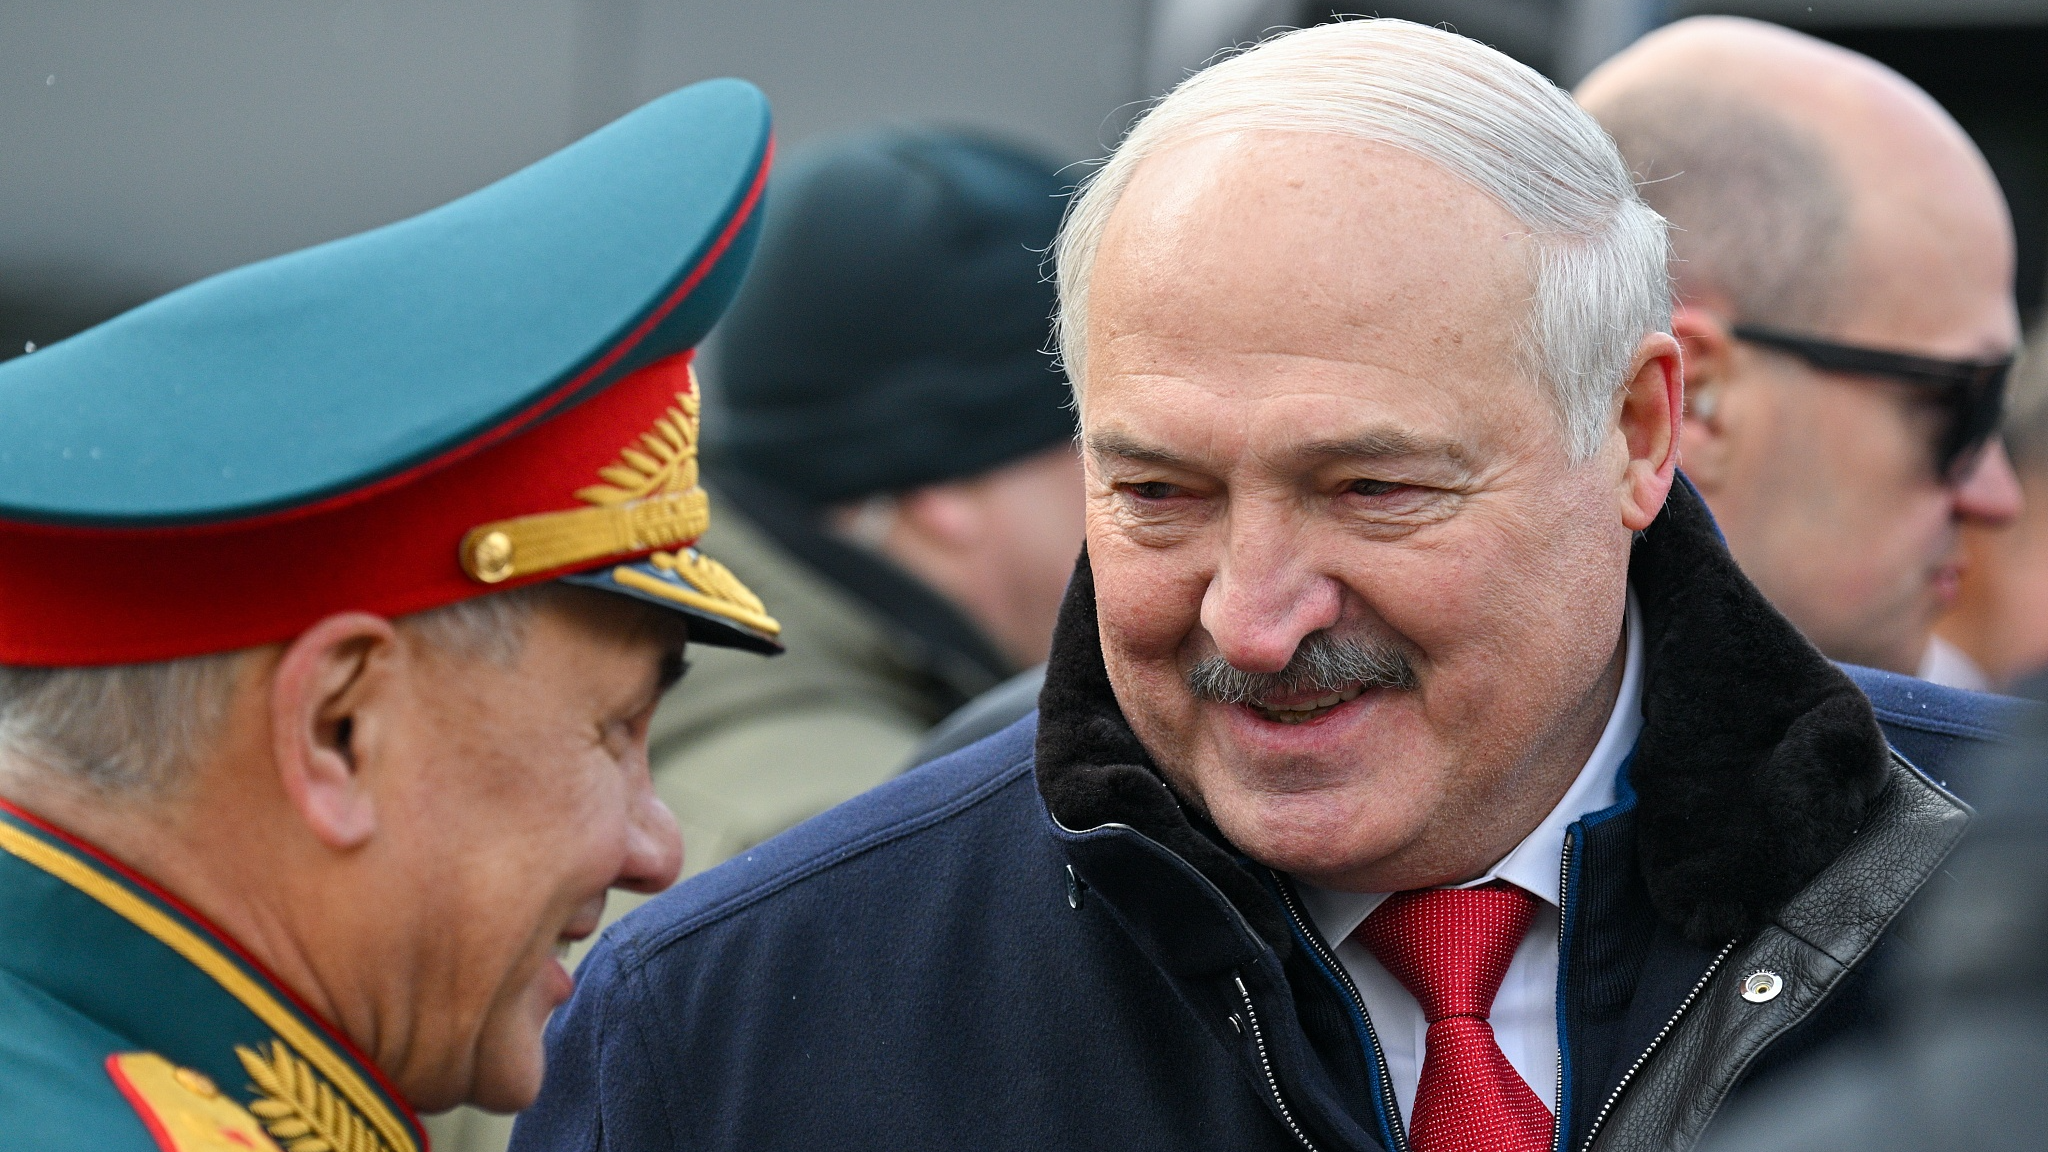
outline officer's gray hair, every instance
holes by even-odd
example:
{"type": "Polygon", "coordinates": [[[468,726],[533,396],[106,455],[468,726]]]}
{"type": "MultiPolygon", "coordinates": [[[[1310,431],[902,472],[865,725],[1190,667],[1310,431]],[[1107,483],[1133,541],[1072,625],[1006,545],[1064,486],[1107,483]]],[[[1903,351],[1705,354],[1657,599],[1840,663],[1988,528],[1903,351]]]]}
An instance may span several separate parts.
{"type": "Polygon", "coordinates": [[[1183,82],[1135,126],[1103,166],[1086,179],[1054,245],[1059,287],[1058,343],[1078,400],[1085,396],[1088,295],[1093,263],[1110,216],[1141,162],[1166,148],[1200,137],[1249,132],[1305,132],[1344,135],[1399,148],[1431,161],[1495,199],[1528,229],[1535,248],[1536,291],[1523,339],[1525,367],[1551,393],[1573,458],[1586,459],[1598,450],[1641,339],[1669,326],[1668,243],[1664,221],[1640,199],[1610,138],[1565,93],[1524,65],[1460,35],[1398,20],[1350,20],[1287,33],[1209,67],[1183,82]]]}
{"type": "MultiPolygon", "coordinates": [[[[249,650],[149,663],[83,668],[44,668],[0,665],[0,774],[45,771],[104,794],[160,796],[175,793],[186,770],[216,737],[249,650]]],[[[508,664],[517,660],[532,612],[553,585],[538,586],[481,597],[402,618],[399,623],[441,651],[508,664]]]]}

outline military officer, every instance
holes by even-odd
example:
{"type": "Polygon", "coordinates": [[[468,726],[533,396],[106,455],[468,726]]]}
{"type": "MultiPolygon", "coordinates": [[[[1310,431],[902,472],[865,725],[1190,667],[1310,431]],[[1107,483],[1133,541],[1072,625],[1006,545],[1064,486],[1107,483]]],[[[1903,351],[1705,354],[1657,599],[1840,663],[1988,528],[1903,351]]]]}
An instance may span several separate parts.
{"type": "Polygon", "coordinates": [[[216,276],[0,369],[0,914],[0,1146],[109,1152],[422,1152],[416,1113],[468,1102],[515,1110],[539,1090],[542,1025],[572,987],[558,954],[597,925],[607,887],[665,888],[680,868],[676,824],[647,779],[646,725],[688,642],[775,652],[779,628],[756,597],[692,544],[709,521],[696,463],[698,401],[689,353],[731,297],[752,247],[770,150],[766,102],[752,86],[725,79],[674,92],[504,181],[410,221],[216,276]]]}

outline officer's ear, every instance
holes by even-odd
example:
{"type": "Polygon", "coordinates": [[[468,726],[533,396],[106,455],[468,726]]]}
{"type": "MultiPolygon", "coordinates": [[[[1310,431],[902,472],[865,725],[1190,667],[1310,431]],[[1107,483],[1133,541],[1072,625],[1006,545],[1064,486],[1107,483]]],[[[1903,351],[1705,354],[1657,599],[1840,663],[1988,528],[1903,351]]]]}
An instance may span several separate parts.
{"type": "Polygon", "coordinates": [[[346,850],[362,845],[376,829],[376,817],[370,792],[360,770],[365,746],[379,734],[377,705],[390,703],[398,638],[390,621],[368,613],[351,612],[327,617],[309,628],[287,647],[272,676],[270,701],[274,760],[285,792],[317,839],[331,848],[346,850]]]}

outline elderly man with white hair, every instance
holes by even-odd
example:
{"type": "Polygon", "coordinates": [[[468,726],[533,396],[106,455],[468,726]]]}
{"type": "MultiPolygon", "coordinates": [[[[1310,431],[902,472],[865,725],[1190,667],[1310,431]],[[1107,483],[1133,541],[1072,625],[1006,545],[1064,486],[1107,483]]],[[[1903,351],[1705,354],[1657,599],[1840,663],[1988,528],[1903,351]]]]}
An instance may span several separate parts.
{"type": "Polygon", "coordinates": [[[1563,92],[1500,54],[1449,33],[1388,20],[1293,32],[1197,74],[1146,117],[1084,189],[1057,244],[1062,346],[1081,407],[1088,526],[1035,718],[914,772],[657,899],[605,937],[551,1027],[549,1079],[515,1135],[516,1149],[1289,1148],[1433,1152],[1688,1147],[1728,1097],[1820,1043],[1883,1019],[1878,981],[1903,909],[1959,837],[1968,812],[1929,777],[1969,749],[1967,716],[1896,726],[1747,583],[1676,464],[1684,384],[1669,318],[1665,224],[1640,200],[1611,141],[1563,92]]]}

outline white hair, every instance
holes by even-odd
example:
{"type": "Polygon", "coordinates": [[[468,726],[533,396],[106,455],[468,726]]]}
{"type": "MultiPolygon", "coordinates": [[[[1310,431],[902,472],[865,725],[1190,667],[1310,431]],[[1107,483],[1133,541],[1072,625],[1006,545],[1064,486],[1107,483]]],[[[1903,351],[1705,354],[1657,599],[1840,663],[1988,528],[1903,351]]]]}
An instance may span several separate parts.
{"type": "Polygon", "coordinates": [[[1340,134],[1402,149],[1440,166],[1497,201],[1528,229],[1536,250],[1534,299],[1522,340],[1526,367],[1552,395],[1572,458],[1582,461],[1598,451],[1635,353],[1645,335],[1668,329],[1671,304],[1666,223],[1643,202],[1612,140],[1568,95],[1526,66],[1463,36],[1403,21],[1356,19],[1285,33],[1214,65],[1186,80],[1135,125],[1112,155],[1084,182],[1056,241],[1059,349],[1079,401],[1085,392],[1088,297],[1093,263],[1109,218],[1142,161],[1167,148],[1200,137],[1251,132],[1340,134]]]}
{"type": "MultiPolygon", "coordinates": [[[[103,794],[162,796],[175,793],[192,763],[204,756],[223,722],[248,650],[147,663],[94,667],[47,668],[0,665],[0,773],[40,770],[103,794]]],[[[402,618],[399,623],[421,637],[430,647],[464,658],[486,659],[509,665],[518,659],[528,622],[538,604],[558,585],[543,584],[475,598],[402,618]]]]}

